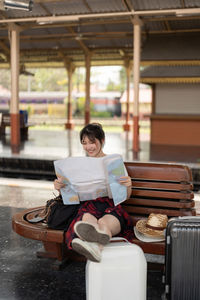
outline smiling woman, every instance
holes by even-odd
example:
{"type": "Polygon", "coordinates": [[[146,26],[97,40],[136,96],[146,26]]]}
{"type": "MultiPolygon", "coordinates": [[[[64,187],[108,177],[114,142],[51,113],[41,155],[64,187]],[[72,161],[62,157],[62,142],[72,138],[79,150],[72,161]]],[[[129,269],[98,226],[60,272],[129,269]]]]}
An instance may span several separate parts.
{"type": "MultiPolygon", "coordinates": [[[[99,262],[101,261],[101,252],[105,244],[109,243],[111,237],[120,234],[121,234],[130,241],[133,237],[133,226],[131,218],[121,205],[115,205],[108,191],[106,196],[95,199],[90,199],[80,202],[80,205],[77,209],[77,213],[65,234],[65,242],[68,248],[72,249],[85,256],[92,261],[99,262]]],[[[107,155],[103,151],[103,145],[105,141],[105,134],[101,125],[97,123],[92,123],[85,126],[80,132],[80,141],[87,156],[94,158],[99,158],[107,155]]],[[[132,184],[131,179],[125,171],[126,176],[122,176],[118,179],[120,184],[126,187],[127,191],[127,199],[130,197],[132,184]]],[[[54,187],[59,191],[66,186],[61,177],[59,177],[54,182],[54,187]]]]}

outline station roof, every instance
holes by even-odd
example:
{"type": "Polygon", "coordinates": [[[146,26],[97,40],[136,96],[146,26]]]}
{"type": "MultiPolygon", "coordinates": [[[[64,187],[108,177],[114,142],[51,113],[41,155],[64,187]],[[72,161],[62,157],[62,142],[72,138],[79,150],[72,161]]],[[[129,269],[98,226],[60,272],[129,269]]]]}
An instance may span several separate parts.
{"type": "MultiPolygon", "coordinates": [[[[126,59],[133,60],[133,20],[137,16],[142,20],[142,31],[141,60],[143,65],[158,64],[158,65],[165,64],[200,64],[200,1],[194,0],[150,0],[146,1],[136,0],[35,0],[32,11],[30,12],[19,10],[10,9],[5,11],[0,9],[0,68],[9,67],[10,55],[9,30],[14,24],[20,28],[20,64],[29,67],[63,67],[65,62],[71,61],[75,66],[85,66],[85,54],[91,54],[92,66],[109,65],[123,65],[126,59]]],[[[23,0],[25,3],[29,0],[23,0]]]]}

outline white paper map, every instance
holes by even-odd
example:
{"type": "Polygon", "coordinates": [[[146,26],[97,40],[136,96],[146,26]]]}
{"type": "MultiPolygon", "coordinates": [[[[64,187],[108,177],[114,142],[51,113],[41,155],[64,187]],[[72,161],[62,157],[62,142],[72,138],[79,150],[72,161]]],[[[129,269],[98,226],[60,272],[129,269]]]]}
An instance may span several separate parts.
{"type": "Polygon", "coordinates": [[[55,170],[57,177],[61,177],[64,184],[66,184],[66,187],[61,189],[62,198],[65,204],[77,204],[81,201],[93,200],[99,197],[104,197],[108,196],[113,199],[115,205],[116,205],[126,200],[127,194],[127,189],[118,182],[120,176],[125,176],[125,167],[122,158],[119,154],[114,154],[98,158],[86,157],[71,157],[55,161],[54,164],[55,170]]]}
{"type": "Polygon", "coordinates": [[[113,160],[107,161],[107,165],[106,163],[108,174],[108,180],[110,188],[112,195],[113,200],[115,205],[119,204],[127,199],[127,188],[119,183],[120,177],[126,175],[125,173],[125,169],[123,161],[121,157],[113,160]]]}

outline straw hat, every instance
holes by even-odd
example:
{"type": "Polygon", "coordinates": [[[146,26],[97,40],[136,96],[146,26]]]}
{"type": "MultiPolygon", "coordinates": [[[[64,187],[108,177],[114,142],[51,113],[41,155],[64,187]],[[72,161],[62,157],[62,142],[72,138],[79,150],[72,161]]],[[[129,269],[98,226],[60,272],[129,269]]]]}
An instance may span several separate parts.
{"type": "Polygon", "coordinates": [[[155,238],[163,238],[164,236],[164,231],[166,227],[168,222],[168,218],[167,215],[151,213],[147,219],[143,219],[139,220],[136,224],[136,227],[137,231],[145,236],[155,238]]]}

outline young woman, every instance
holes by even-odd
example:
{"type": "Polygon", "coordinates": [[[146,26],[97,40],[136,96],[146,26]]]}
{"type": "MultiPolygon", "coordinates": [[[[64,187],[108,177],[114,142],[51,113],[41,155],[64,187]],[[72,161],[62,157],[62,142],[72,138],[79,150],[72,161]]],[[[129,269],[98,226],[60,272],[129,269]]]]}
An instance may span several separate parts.
{"type": "MultiPolygon", "coordinates": [[[[65,235],[65,241],[69,249],[72,249],[93,261],[100,262],[101,260],[101,253],[103,246],[109,243],[111,237],[118,235],[123,236],[129,240],[131,240],[133,233],[133,226],[131,218],[126,211],[124,211],[121,205],[114,206],[113,200],[109,196],[95,199],[82,202],[75,218],[70,225],[65,235]]],[[[80,133],[80,141],[88,157],[102,157],[106,155],[103,151],[103,146],[105,142],[105,134],[100,124],[96,123],[92,123],[85,126],[80,133]]],[[[132,185],[130,176],[122,176],[119,183],[127,187],[127,198],[129,198],[131,194],[131,187],[132,185]]],[[[64,185],[61,178],[59,178],[54,181],[54,186],[58,191],[65,186],[64,185]]]]}

